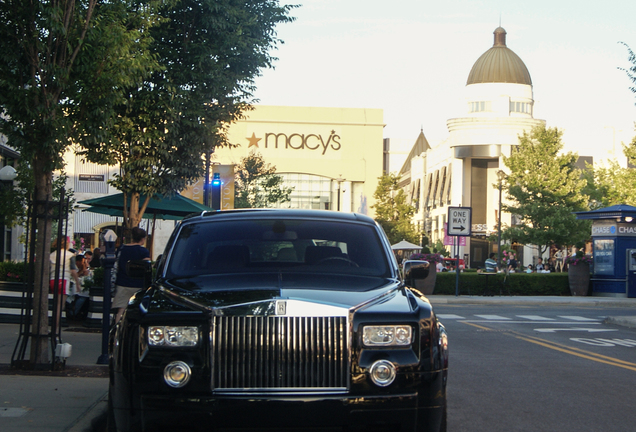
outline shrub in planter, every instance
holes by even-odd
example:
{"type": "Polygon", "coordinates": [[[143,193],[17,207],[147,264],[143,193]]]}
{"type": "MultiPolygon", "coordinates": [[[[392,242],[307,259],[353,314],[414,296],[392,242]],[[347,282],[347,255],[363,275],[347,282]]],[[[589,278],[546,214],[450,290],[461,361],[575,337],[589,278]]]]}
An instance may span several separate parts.
{"type": "Polygon", "coordinates": [[[24,262],[19,262],[5,261],[0,263],[0,281],[15,282],[23,282],[25,278],[26,271],[26,266],[24,262]]]}

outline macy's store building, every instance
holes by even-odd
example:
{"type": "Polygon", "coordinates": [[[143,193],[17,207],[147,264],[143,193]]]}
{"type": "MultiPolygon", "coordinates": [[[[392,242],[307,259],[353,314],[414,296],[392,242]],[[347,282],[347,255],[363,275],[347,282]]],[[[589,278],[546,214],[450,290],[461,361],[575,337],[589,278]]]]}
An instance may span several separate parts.
{"type": "MultiPolygon", "coordinates": [[[[233,208],[233,166],[240,164],[242,158],[254,151],[260,153],[266,162],[276,167],[276,173],[284,178],[285,185],[292,188],[291,201],[280,205],[284,207],[308,209],[322,209],[349,212],[357,212],[373,216],[373,197],[379,178],[383,173],[383,111],[379,109],[329,108],[268,106],[255,106],[254,110],[246,113],[246,118],[230,126],[228,137],[230,142],[238,147],[217,149],[213,159],[214,171],[220,173],[223,184],[222,205],[224,209],[233,208]]],[[[197,187],[192,193],[192,198],[197,199],[197,187]]]]}

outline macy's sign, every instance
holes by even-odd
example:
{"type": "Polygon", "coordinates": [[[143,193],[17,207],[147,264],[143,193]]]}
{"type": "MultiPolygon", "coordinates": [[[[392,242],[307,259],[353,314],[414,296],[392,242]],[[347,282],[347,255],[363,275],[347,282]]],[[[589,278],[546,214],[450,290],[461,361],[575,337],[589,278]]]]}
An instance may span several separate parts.
{"type": "Polygon", "coordinates": [[[330,149],[337,152],[341,149],[340,136],[336,134],[333,129],[326,139],[323,135],[311,134],[302,134],[294,133],[290,134],[280,133],[265,133],[264,143],[262,138],[257,138],[253,132],[252,137],[246,138],[250,143],[248,148],[253,147],[261,148],[260,145],[264,148],[303,150],[320,151],[323,156],[330,149]]]}

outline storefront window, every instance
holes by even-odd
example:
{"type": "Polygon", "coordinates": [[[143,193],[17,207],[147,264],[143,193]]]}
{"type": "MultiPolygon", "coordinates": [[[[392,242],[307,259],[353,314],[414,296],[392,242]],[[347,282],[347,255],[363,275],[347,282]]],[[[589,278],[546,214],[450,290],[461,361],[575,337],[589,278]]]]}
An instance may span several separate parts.
{"type": "Polygon", "coordinates": [[[331,179],[324,177],[314,175],[294,173],[276,173],[284,179],[285,187],[293,188],[290,198],[290,202],[283,203],[281,207],[289,208],[308,209],[331,209],[331,179]]]}
{"type": "Polygon", "coordinates": [[[594,266],[594,274],[599,275],[614,275],[614,261],[615,247],[613,239],[596,239],[594,242],[594,250],[593,254],[594,266]]]}

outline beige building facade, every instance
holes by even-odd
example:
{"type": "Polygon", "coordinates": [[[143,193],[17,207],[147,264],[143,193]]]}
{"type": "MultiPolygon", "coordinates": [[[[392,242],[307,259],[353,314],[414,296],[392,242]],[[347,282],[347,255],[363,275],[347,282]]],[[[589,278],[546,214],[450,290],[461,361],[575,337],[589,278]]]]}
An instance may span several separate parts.
{"type": "Polygon", "coordinates": [[[282,176],[286,186],[293,188],[290,203],[281,203],[281,207],[330,210],[361,213],[373,216],[374,193],[383,170],[383,111],[378,109],[332,108],[269,106],[257,106],[246,114],[246,118],[237,122],[230,127],[228,135],[230,143],[239,145],[233,148],[216,149],[213,162],[224,166],[241,164],[241,159],[253,152],[261,153],[266,163],[276,166],[276,173],[282,176]]]}

